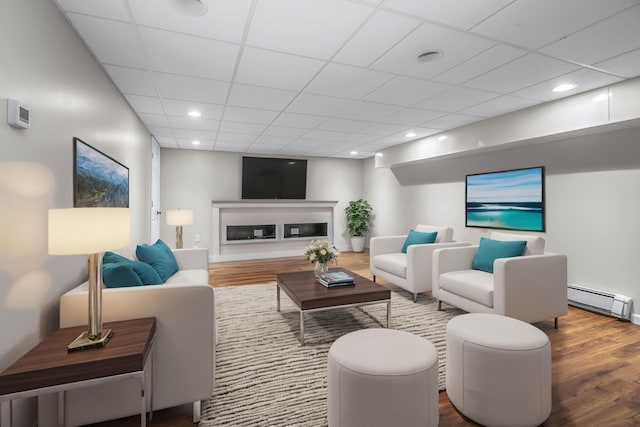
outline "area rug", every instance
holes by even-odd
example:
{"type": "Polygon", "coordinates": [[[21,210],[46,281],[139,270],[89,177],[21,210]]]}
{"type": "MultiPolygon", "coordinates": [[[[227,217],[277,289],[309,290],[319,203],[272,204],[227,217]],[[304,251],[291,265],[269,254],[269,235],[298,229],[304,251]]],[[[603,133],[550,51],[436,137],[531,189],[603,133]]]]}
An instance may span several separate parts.
{"type": "MultiPolygon", "coordinates": [[[[340,336],[356,330],[386,326],[386,303],[361,307],[318,312],[305,314],[305,347],[299,344],[299,312],[283,291],[281,298],[281,312],[276,312],[276,284],[218,288],[215,289],[218,342],[216,350],[215,390],[211,400],[203,404],[201,426],[300,426],[319,427],[327,424],[326,385],[327,358],[329,347],[340,336]]],[[[439,388],[444,390],[445,378],[445,329],[447,320],[463,312],[449,307],[444,311],[437,311],[437,300],[425,295],[420,295],[416,304],[409,293],[399,289],[391,292],[391,328],[407,331],[426,338],[435,345],[439,353],[439,388]]]]}

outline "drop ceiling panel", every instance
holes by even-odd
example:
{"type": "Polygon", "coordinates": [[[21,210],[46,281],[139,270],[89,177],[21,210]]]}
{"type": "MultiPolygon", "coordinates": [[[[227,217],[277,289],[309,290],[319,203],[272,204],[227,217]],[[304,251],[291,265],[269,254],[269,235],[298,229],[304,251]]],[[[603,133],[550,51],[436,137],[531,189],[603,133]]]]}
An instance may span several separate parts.
{"type": "Polygon", "coordinates": [[[339,139],[341,142],[359,144],[369,143],[375,141],[381,137],[378,135],[358,133],[351,133],[339,139]]]}
{"type": "Polygon", "coordinates": [[[472,29],[473,32],[497,39],[508,41],[515,45],[531,49],[536,49],[567,36],[626,8],[637,3],[637,0],[619,0],[613,1],[591,0],[519,0],[514,2],[477,26],[472,29]]]}
{"type": "Polygon", "coordinates": [[[138,113],[138,115],[143,122],[146,126],[155,127],[170,127],[168,119],[163,115],[152,114],[146,113],[138,113]]]}
{"type": "Polygon", "coordinates": [[[160,30],[145,28],[140,28],[140,34],[153,70],[157,71],[218,80],[231,81],[238,53],[238,46],[234,44],[160,30]]]}
{"type": "Polygon", "coordinates": [[[426,108],[446,112],[456,112],[463,109],[499,96],[500,95],[494,93],[473,89],[461,87],[454,87],[438,94],[418,104],[418,107],[426,108]]]}
{"type": "MultiPolygon", "coordinates": [[[[549,45],[539,50],[547,54],[576,61],[585,64],[593,64],[640,47],[640,4],[638,6],[616,15],[549,45]]],[[[607,4],[616,2],[598,2],[607,4]]]]}
{"type": "Polygon", "coordinates": [[[165,114],[162,103],[159,98],[155,97],[142,96],[138,95],[125,95],[125,97],[134,110],[139,113],[165,114]]]}
{"type": "Polygon", "coordinates": [[[359,131],[361,133],[371,134],[379,136],[385,136],[393,133],[400,132],[408,128],[404,125],[396,125],[384,123],[373,123],[365,128],[364,128],[359,131]]]}
{"type": "Polygon", "coordinates": [[[171,137],[156,136],[155,138],[158,143],[161,147],[168,148],[177,148],[177,143],[175,138],[171,137]]]}
{"type": "Polygon", "coordinates": [[[229,88],[229,83],[213,80],[184,76],[154,72],[153,75],[160,94],[163,98],[217,104],[224,104],[229,88]]]}
{"type": "Polygon", "coordinates": [[[92,15],[98,17],[129,22],[129,16],[123,0],[114,0],[110,1],[98,0],[55,0],[59,7],[66,11],[92,15]]]}
{"type": "Polygon", "coordinates": [[[265,125],[249,123],[243,123],[235,122],[223,121],[220,126],[219,132],[231,133],[250,134],[259,135],[265,130],[267,126],[265,125]]]}
{"type": "Polygon", "coordinates": [[[243,134],[233,133],[219,132],[217,136],[217,141],[224,141],[230,143],[241,143],[249,145],[254,142],[257,137],[256,135],[243,134]]]}
{"type": "Polygon", "coordinates": [[[366,127],[371,125],[371,122],[362,121],[356,120],[350,120],[334,118],[330,118],[325,122],[318,126],[317,129],[334,131],[343,132],[355,132],[360,130],[366,127]]]}
{"type": "Polygon", "coordinates": [[[257,5],[247,39],[247,45],[323,59],[329,59],[366,19],[373,9],[359,4],[338,0],[262,0],[257,5]]]}
{"type": "Polygon", "coordinates": [[[562,84],[570,83],[577,84],[576,88],[570,92],[574,94],[586,91],[618,82],[622,80],[621,78],[588,69],[582,69],[549,80],[544,82],[513,93],[514,97],[515,96],[542,101],[551,101],[562,97],[566,94],[553,92],[552,89],[562,84]]]}
{"type": "Polygon", "coordinates": [[[296,92],[239,84],[235,84],[232,89],[231,94],[228,101],[229,105],[236,106],[254,108],[258,108],[270,110],[280,110],[286,107],[296,96],[296,92]]]}
{"type": "Polygon", "coordinates": [[[187,113],[190,111],[200,111],[202,119],[215,120],[219,120],[222,118],[223,110],[223,106],[216,104],[210,104],[188,101],[181,101],[166,99],[162,101],[167,115],[172,116],[187,117],[187,113]]]}
{"type": "Polygon", "coordinates": [[[377,71],[345,65],[337,64],[329,64],[314,78],[304,91],[310,93],[347,98],[355,100],[359,99],[376,89],[394,77],[393,75],[377,71]]]}
{"type": "Polygon", "coordinates": [[[263,124],[270,124],[279,114],[277,111],[256,109],[239,107],[234,107],[230,106],[226,108],[224,115],[224,120],[228,121],[252,123],[263,124]]]}
{"type": "Polygon", "coordinates": [[[448,115],[432,120],[426,122],[421,125],[430,128],[445,130],[454,128],[466,125],[483,119],[483,117],[474,116],[461,114],[448,114],[448,115]]]}
{"type": "Polygon", "coordinates": [[[461,113],[485,117],[492,117],[511,112],[538,104],[540,102],[534,100],[522,98],[514,96],[505,95],[468,108],[461,111],[461,113]]]}
{"type": "Polygon", "coordinates": [[[596,63],[595,66],[601,69],[609,71],[626,78],[632,78],[640,75],[640,49],[638,49],[607,60],[602,62],[596,63]]]}
{"type": "Polygon", "coordinates": [[[150,71],[117,66],[104,65],[105,70],[114,82],[120,91],[124,94],[131,94],[153,96],[158,96],[150,71]]]}
{"type": "Polygon", "coordinates": [[[373,92],[364,98],[364,100],[406,106],[412,106],[421,101],[449,88],[450,86],[445,84],[406,77],[396,77],[373,92]]]}
{"type": "MultiPolygon", "coordinates": [[[[189,16],[176,12],[170,1],[146,0],[128,0],[137,23],[141,25],[175,31],[179,33],[189,34],[237,43],[241,41],[251,4],[251,0],[235,0],[231,1],[207,0],[208,12],[202,16],[189,16]]],[[[93,0],[105,3],[111,3],[111,1],[93,0]]]]}
{"type": "Polygon", "coordinates": [[[290,127],[278,126],[270,125],[263,133],[263,135],[266,135],[280,137],[296,138],[304,135],[307,131],[307,129],[303,129],[290,127]]]}
{"type": "Polygon", "coordinates": [[[361,120],[375,122],[381,121],[386,117],[398,112],[402,108],[397,106],[367,102],[358,101],[339,111],[336,111],[340,117],[348,118],[356,120],[361,120]]]}
{"type": "Polygon", "coordinates": [[[105,64],[125,66],[144,69],[147,68],[144,50],[133,25],[116,21],[97,18],[73,13],[69,13],[68,17],[82,37],[85,42],[100,62],[105,64]]]}
{"type": "Polygon", "coordinates": [[[169,137],[173,138],[174,136],[174,132],[171,128],[167,127],[161,127],[151,126],[147,125],[147,128],[151,134],[155,136],[156,138],[163,137],[169,137]]]}
{"type": "Polygon", "coordinates": [[[254,144],[274,146],[278,146],[282,147],[287,145],[291,143],[295,138],[288,138],[272,136],[264,135],[260,135],[262,136],[257,137],[254,144]]]}
{"type": "Polygon", "coordinates": [[[406,108],[384,119],[388,123],[412,126],[417,125],[436,118],[446,115],[444,112],[413,108],[406,108]]]}
{"type": "Polygon", "coordinates": [[[216,139],[216,132],[208,131],[197,130],[183,129],[174,129],[173,132],[175,137],[180,138],[204,139],[216,139]]]}
{"type": "Polygon", "coordinates": [[[172,117],[174,116],[168,118],[170,124],[172,128],[177,129],[195,130],[204,131],[209,131],[213,132],[217,131],[220,122],[215,120],[206,120],[187,117],[172,117]]]}
{"type": "Polygon", "coordinates": [[[368,66],[420,24],[419,20],[384,11],[378,11],[346,44],[334,58],[335,61],[361,66],[368,66]]]}
{"type": "Polygon", "coordinates": [[[261,49],[247,47],[242,54],[235,81],[240,83],[289,90],[302,90],[320,70],[326,63],[320,60],[261,49]]]}
{"type": "Polygon", "coordinates": [[[537,54],[528,54],[485,74],[480,76],[465,83],[465,85],[480,89],[506,94],[516,91],[577,69],[579,66],[537,54]]]}
{"type": "Polygon", "coordinates": [[[244,152],[250,147],[251,143],[232,142],[220,140],[218,140],[215,145],[215,150],[218,151],[240,152],[244,152]]]}
{"type": "Polygon", "coordinates": [[[284,112],[272,123],[275,125],[298,128],[309,129],[315,128],[317,126],[327,120],[327,117],[305,114],[301,114],[288,112],[284,112]]]}
{"type": "Polygon", "coordinates": [[[300,94],[287,108],[287,112],[302,113],[316,115],[330,116],[344,109],[354,101],[333,97],[311,94],[300,94]]]}
{"type": "Polygon", "coordinates": [[[429,23],[424,24],[392,48],[373,64],[373,68],[396,73],[402,75],[408,75],[427,79],[432,78],[489,48],[497,44],[484,38],[429,23]],[[416,58],[419,54],[436,49],[441,51],[445,54],[434,62],[418,62],[416,58]]]}
{"type": "Polygon", "coordinates": [[[458,0],[454,1],[448,0],[431,0],[427,1],[405,0],[388,0],[384,5],[385,7],[400,11],[423,18],[428,20],[442,23],[464,29],[469,29],[490,16],[497,11],[511,2],[513,0],[458,0]]]}
{"type": "Polygon", "coordinates": [[[305,139],[321,141],[334,141],[342,137],[346,136],[346,133],[320,130],[312,130],[303,135],[304,140],[305,139]]]}

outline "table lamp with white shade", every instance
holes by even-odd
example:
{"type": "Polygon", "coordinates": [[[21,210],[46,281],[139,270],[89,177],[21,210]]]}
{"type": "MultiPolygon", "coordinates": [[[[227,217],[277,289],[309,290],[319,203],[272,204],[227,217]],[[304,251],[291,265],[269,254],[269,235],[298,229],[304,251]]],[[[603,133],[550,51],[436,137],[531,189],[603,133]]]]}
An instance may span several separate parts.
{"type": "Polygon", "coordinates": [[[176,248],[179,249],[183,247],[182,232],[182,225],[189,225],[193,224],[193,211],[189,210],[167,210],[166,221],[167,225],[172,225],[176,226],[176,248]]]}
{"type": "Polygon", "coordinates": [[[130,212],[128,208],[110,208],[97,207],[89,208],[49,209],[49,231],[48,250],[50,255],[88,255],[88,279],[89,283],[88,320],[88,331],[84,332],[68,346],[68,351],[74,351],[105,346],[113,332],[109,329],[102,331],[102,252],[122,248],[130,245],[130,212]]]}

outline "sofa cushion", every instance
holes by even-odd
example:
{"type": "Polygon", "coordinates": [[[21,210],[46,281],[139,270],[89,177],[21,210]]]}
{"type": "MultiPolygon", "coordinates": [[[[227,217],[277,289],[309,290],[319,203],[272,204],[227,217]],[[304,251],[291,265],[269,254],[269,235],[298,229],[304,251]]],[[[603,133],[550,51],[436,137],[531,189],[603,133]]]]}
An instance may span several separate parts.
{"type": "Polygon", "coordinates": [[[128,263],[120,262],[112,262],[103,264],[102,278],[105,285],[110,288],[114,288],[134,286],[142,286],[143,282],[138,275],[128,263]]]}
{"type": "Polygon", "coordinates": [[[477,270],[459,270],[441,274],[439,278],[439,284],[440,288],[457,295],[489,307],[493,307],[494,290],[493,281],[493,274],[477,270]]]}
{"type": "Polygon", "coordinates": [[[170,248],[161,240],[157,240],[153,245],[138,245],[136,251],[136,255],[139,260],[150,265],[155,269],[163,283],[167,281],[168,278],[179,270],[177,262],[170,248]]]}
{"type": "Polygon", "coordinates": [[[198,269],[193,269],[191,270],[180,270],[173,275],[167,280],[166,285],[187,285],[203,283],[209,283],[209,277],[208,270],[198,269]]]}
{"type": "Polygon", "coordinates": [[[451,227],[441,226],[435,226],[423,224],[417,224],[414,230],[421,232],[434,232],[434,231],[438,233],[436,238],[435,243],[441,243],[452,242],[453,236],[453,230],[451,227]]]}
{"type": "Polygon", "coordinates": [[[379,269],[399,277],[406,278],[407,260],[407,255],[403,253],[392,253],[390,254],[386,254],[378,255],[374,257],[374,266],[379,269]]]}
{"type": "Polygon", "coordinates": [[[524,235],[508,233],[493,232],[490,238],[494,240],[507,241],[526,241],[526,249],[523,255],[538,255],[544,253],[545,241],[541,236],[524,235]]]}
{"type": "Polygon", "coordinates": [[[162,284],[163,282],[159,275],[151,265],[138,261],[134,261],[119,254],[107,251],[103,257],[103,265],[113,263],[128,264],[136,272],[144,285],[162,284]]]}
{"type": "Polygon", "coordinates": [[[437,234],[437,232],[419,232],[411,229],[408,234],[403,245],[401,252],[406,254],[408,246],[419,244],[430,244],[435,242],[437,234]]]}
{"type": "Polygon", "coordinates": [[[493,269],[494,261],[499,258],[504,258],[520,256],[524,253],[527,242],[523,240],[517,241],[501,241],[489,239],[482,237],[480,240],[479,248],[472,262],[472,269],[484,271],[489,273],[493,273],[493,269]]]}

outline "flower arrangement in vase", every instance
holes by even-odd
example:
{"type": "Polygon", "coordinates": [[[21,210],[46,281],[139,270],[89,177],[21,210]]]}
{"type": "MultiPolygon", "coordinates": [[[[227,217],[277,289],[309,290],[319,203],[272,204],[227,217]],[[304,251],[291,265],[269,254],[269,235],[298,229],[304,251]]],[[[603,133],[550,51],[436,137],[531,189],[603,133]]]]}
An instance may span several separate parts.
{"type": "Polygon", "coordinates": [[[336,247],[331,244],[328,240],[311,240],[311,241],[305,251],[305,258],[311,263],[315,263],[314,274],[318,277],[328,272],[328,263],[331,261],[337,261],[337,259],[339,252],[336,247]]]}

